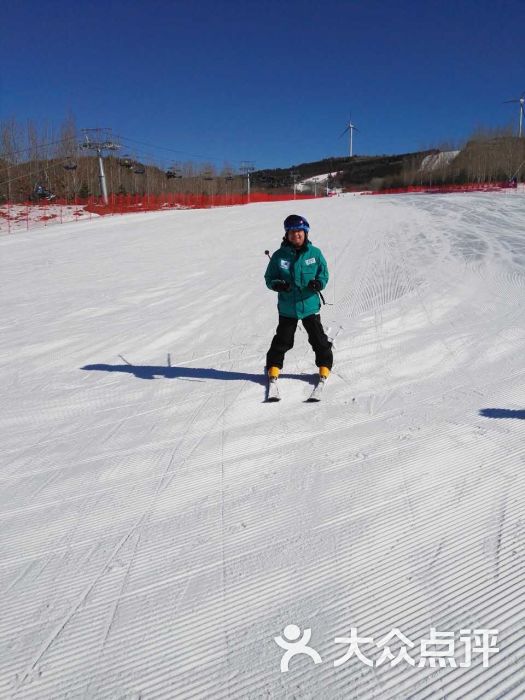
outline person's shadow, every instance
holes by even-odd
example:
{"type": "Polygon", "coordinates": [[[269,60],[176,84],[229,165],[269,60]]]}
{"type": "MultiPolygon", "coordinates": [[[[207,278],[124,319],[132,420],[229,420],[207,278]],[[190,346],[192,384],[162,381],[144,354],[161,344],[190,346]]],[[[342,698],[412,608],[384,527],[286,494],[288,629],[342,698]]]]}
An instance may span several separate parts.
{"type": "MultiPolygon", "coordinates": [[[[127,363],[118,365],[100,364],[85,365],[80,369],[88,371],[117,372],[131,374],[140,379],[152,380],[158,377],[169,379],[185,379],[203,381],[209,380],[244,381],[250,381],[266,387],[266,377],[262,374],[258,374],[219,370],[211,368],[198,368],[170,366],[136,365],[127,363]]],[[[281,377],[297,379],[314,385],[315,374],[282,374],[281,377]]]]}
{"type": "Polygon", "coordinates": [[[525,420],[525,410],[515,410],[496,408],[486,408],[480,410],[479,413],[482,416],[495,419],[518,419],[525,420]]]}

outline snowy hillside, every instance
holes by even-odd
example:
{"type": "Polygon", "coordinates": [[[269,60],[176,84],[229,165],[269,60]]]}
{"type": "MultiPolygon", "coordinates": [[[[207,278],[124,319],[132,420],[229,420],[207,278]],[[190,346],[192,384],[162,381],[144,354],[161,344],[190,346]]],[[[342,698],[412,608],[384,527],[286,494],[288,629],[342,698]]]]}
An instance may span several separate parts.
{"type": "Polygon", "coordinates": [[[339,175],[339,171],[331,172],[310,177],[301,181],[297,183],[297,191],[301,192],[307,190],[312,190],[316,184],[319,188],[320,192],[323,186],[326,188],[327,184],[328,178],[333,177],[339,175]]]}
{"type": "Polygon", "coordinates": [[[441,167],[443,167],[451,163],[461,151],[458,150],[451,151],[445,151],[428,155],[422,161],[420,170],[427,171],[435,170],[441,167]]]}
{"type": "Polygon", "coordinates": [[[337,336],[334,369],[321,404],[305,404],[314,370],[312,353],[301,328],[286,361],[279,404],[265,404],[261,372],[276,322],[275,295],[264,287],[265,249],[279,247],[282,218],[295,209],[292,202],[126,216],[79,222],[0,238],[3,305],[0,362],[2,370],[0,537],[0,698],[78,698],[205,698],[486,699],[523,697],[525,434],[525,196],[514,194],[337,198],[303,201],[297,210],[311,221],[311,239],[322,248],[332,271],[322,318],[337,336]],[[273,639],[297,636],[311,629],[310,653],[291,658],[288,671],[280,672],[284,651],[273,639]],[[441,637],[441,659],[425,658],[430,634],[441,637]],[[401,642],[384,638],[402,633],[408,656],[398,657],[401,642]],[[361,657],[347,654],[357,632],[361,657]]]}

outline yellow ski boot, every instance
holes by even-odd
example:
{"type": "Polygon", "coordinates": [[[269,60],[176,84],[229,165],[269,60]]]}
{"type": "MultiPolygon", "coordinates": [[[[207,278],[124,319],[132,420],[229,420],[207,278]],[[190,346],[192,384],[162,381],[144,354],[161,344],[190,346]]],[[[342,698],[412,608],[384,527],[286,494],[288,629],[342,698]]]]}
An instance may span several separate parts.
{"type": "Polygon", "coordinates": [[[330,369],[322,365],[319,369],[319,379],[316,385],[312,391],[306,402],[319,402],[321,399],[322,393],[326,382],[330,374],[330,369]]]}

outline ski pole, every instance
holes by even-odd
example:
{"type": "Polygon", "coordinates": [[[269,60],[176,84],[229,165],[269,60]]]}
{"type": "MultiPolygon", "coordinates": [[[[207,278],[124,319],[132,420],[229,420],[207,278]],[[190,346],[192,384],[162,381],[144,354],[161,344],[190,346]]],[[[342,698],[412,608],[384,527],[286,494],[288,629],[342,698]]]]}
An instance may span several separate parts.
{"type": "Polygon", "coordinates": [[[335,305],[332,303],[326,302],[321,292],[319,290],[318,293],[322,301],[323,305],[335,305]]]}

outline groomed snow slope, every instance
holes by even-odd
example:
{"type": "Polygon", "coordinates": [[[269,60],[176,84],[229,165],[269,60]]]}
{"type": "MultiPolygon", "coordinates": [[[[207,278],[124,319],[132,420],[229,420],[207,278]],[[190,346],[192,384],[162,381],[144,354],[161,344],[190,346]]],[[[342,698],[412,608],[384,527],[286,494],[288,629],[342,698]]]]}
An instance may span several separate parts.
{"type": "MultiPolygon", "coordinates": [[[[8,698],[416,698],[523,698],[525,435],[525,198],[517,194],[339,198],[219,209],[124,216],[18,234],[0,240],[3,305],[0,357],[2,370],[0,538],[0,698],[8,698]],[[338,329],[335,369],[321,405],[304,403],[315,366],[302,329],[288,357],[280,404],[266,404],[260,380],[265,354],[276,323],[275,295],[264,287],[265,249],[279,246],[282,218],[296,208],[311,221],[311,239],[324,250],[332,273],[323,314],[325,325],[338,329]],[[478,653],[467,668],[412,667],[406,662],[370,667],[355,657],[335,667],[347,648],[334,639],[349,636],[351,626],[376,643],[396,627],[414,643],[413,658],[432,628],[459,636],[461,628],[498,628],[498,648],[485,669],[478,653]],[[273,640],[290,624],[313,630],[310,645],[322,656],[320,665],[305,655],[292,658],[288,673],[280,673],[281,650],[273,640]]],[[[362,652],[377,661],[379,650],[363,643],[362,652]]]]}

